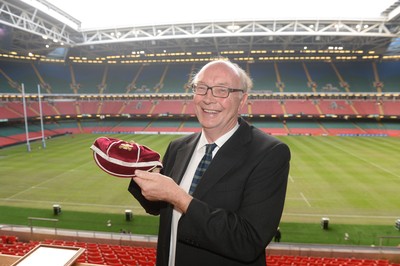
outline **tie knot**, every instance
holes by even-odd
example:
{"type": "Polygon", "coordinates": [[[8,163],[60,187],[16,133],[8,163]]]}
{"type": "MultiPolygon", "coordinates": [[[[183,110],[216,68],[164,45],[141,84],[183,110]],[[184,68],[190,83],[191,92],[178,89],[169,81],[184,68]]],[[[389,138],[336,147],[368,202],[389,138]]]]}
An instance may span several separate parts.
{"type": "Polygon", "coordinates": [[[210,144],[206,144],[206,154],[208,154],[212,153],[212,152],[215,148],[217,145],[214,143],[210,144]]]}

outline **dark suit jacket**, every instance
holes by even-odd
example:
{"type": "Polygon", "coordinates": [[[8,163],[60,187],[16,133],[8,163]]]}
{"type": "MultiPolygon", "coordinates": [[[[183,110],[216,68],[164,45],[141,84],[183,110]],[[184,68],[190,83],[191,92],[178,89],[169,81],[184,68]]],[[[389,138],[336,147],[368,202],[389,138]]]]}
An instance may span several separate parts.
{"type": "MultiPolygon", "coordinates": [[[[176,256],[176,266],[208,266],[221,265],[225,266],[244,265],[265,265],[265,249],[275,234],[279,224],[284,205],[289,168],[290,152],[287,145],[251,126],[239,118],[239,128],[234,134],[218,151],[197,187],[187,211],[181,218],[178,225],[176,256]]],[[[148,202],[141,194],[139,188],[133,180],[128,189],[140,203],[148,213],[156,215],[160,213],[160,220],[157,253],[157,266],[168,266],[171,220],[173,206],[164,202],[148,202]]],[[[171,177],[179,184],[183,176],[199,138],[200,134],[196,133],[171,142],[163,159],[163,174],[171,177]]]]}

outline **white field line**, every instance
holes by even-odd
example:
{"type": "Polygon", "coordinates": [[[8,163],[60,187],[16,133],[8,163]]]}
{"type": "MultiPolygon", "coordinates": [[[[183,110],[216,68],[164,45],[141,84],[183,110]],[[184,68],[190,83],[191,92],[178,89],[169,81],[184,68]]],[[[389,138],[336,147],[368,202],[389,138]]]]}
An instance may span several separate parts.
{"type": "MultiPolygon", "coordinates": [[[[394,219],[392,220],[398,219],[398,216],[394,216],[360,215],[336,214],[332,214],[322,213],[320,214],[316,213],[310,214],[312,213],[290,213],[284,212],[282,216],[291,216],[293,217],[297,216],[304,217],[327,217],[350,218],[357,218],[380,219],[394,219]]],[[[63,205],[68,206],[72,206],[95,207],[107,208],[122,209],[133,209],[139,212],[137,213],[144,212],[142,207],[134,204],[128,206],[124,205],[117,205],[95,204],[84,203],[68,202],[56,202],[63,207],[63,205]]],[[[0,201],[8,202],[23,202],[36,203],[47,204],[50,206],[55,203],[52,201],[44,201],[26,200],[14,199],[0,198],[0,201]]]]}
{"type": "Polygon", "coordinates": [[[307,199],[301,191],[300,194],[303,199],[310,208],[311,206],[311,205],[309,201],[307,199]]]}
{"type": "Polygon", "coordinates": [[[397,216],[387,216],[367,215],[358,215],[338,214],[330,214],[322,213],[324,214],[320,214],[296,213],[285,213],[284,211],[283,216],[291,216],[310,217],[328,217],[347,218],[359,218],[378,219],[396,219],[399,217],[397,216]]]}
{"type": "MultiPolygon", "coordinates": [[[[399,216],[388,216],[366,215],[356,215],[342,214],[312,213],[290,213],[284,212],[282,216],[289,216],[296,217],[294,216],[307,217],[326,217],[349,218],[357,218],[380,219],[393,219],[394,222],[399,216]]],[[[68,206],[79,206],[94,207],[113,208],[124,209],[122,210],[129,209],[133,209],[138,211],[142,211],[143,207],[133,204],[129,206],[123,205],[117,205],[95,204],[84,203],[68,202],[56,202],[63,207],[63,205],[68,206]]],[[[51,207],[54,202],[52,201],[43,201],[23,200],[15,199],[9,200],[4,198],[0,198],[0,201],[11,202],[23,202],[49,204],[51,207]]]]}
{"type": "MultiPolygon", "coordinates": [[[[94,204],[87,203],[67,202],[62,202],[56,201],[58,202],[50,201],[46,201],[30,200],[16,199],[4,198],[0,198],[0,201],[9,202],[7,203],[14,202],[23,202],[34,203],[47,204],[51,204],[48,206],[52,206],[52,204],[56,203],[61,205],[74,206],[82,206],[93,207],[112,208],[124,208],[122,209],[131,208],[135,208],[134,204],[133,204],[129,206],[124,205],[94,204]]],[[[140,206],[137,206],[137,208],[144,209],[140,206]]]]}
{"type": "MultiPolygon", "coordinates": [[[[32,189],[36,189],[42,187],[42,185],[47,183],[65,174],[65,172],[64,172],[49,179],[45,180],[42,182],[28,188],[12,195],[6,199],[12,199],[17,196],[22,194],[32,189]]],[[[76,168],[68,170],[67,172],[72,172],[76,170],[78,168],[84,165],[84,164],[76,168]]]]}
{"type": "Polygon", "coordinates": [[[330,145],[330,146],[340,150],[343,152],[348,154],[354,157],[359,160],[361,160],[381,170],[394,176],[398,178],[400,178],[400,175],[392,172],[393,171],[387,170],[389,169],[384,168],[377,164],[367,160],[365,158],[359,157],[355,154],[347,150],[343,149],[339,147],[329,143],[330,142],[326,142],[326,144],[330,145]]]}

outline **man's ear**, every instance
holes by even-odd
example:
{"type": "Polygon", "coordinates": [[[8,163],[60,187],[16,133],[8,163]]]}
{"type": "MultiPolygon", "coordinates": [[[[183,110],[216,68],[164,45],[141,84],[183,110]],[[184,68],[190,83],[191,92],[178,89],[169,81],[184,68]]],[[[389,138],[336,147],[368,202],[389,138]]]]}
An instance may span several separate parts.
{"type": "Polygon", "coordinates": [[[242,98],[241,98],[238,110],[239,114],[240,112],[243,107],[247,102],[248,95],[247,93],[243,93],[242,98]]]}

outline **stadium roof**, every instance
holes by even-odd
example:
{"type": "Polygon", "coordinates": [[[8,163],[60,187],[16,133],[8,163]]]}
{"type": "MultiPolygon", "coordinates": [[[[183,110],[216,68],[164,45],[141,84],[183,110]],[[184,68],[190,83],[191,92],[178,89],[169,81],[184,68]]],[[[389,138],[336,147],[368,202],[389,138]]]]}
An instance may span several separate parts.
{"type": "Polygon", "coordinates": [[[94,58],[98,56],[136,54],[140,56],[147,53],[196,53],[207,52],[211,55],[221,55],[225,52],[242,52],[241,56],[249,56],[251,50],[292,50],[297,51],[329,49],[373,51],[378,54],[384,54],[393,40],[400,37],[400,1],[388,0],[373,1],[357,0],[338,0],[334,1],[312,0],[293,0],[265,1],[249,0],[239,5],[232,1],[203,0],[194,4],[183,0],[160,1],[156,0],[137,1],[123,0],[104,1],[92,0],[1,0],[0,13],[0,24],[12,33],[9,47],[4,44],[0,51],[7,52],[14,51],[19,54],[28,53],[46,55],[55,48],[60,47],[71,56],[81,56],[94,58]]]}
{"type": "MultiPolygon", "coordinates": [[[[187,0],[171,0],[167,2],[162,0],[148,0],[144,1],[120,0],[107,1],[89,0],[47,0],[51,3],[80,21],[82,29],[105,28],[111,28],[127,26],[159,25],[163,24],[197,22],[229,21],[277,19],[348,19],[374,19],[382,17],[382,12],[394,3],[394,0],[367,1],[363,0],[338,0],[334,1],[318,0],[288,0],[270,1],[248,0],[239,4],[231,0],[203,0],[191,5],[187,0]]],[[[29,0],[25,2],[34,2],[29,0]]]]}

